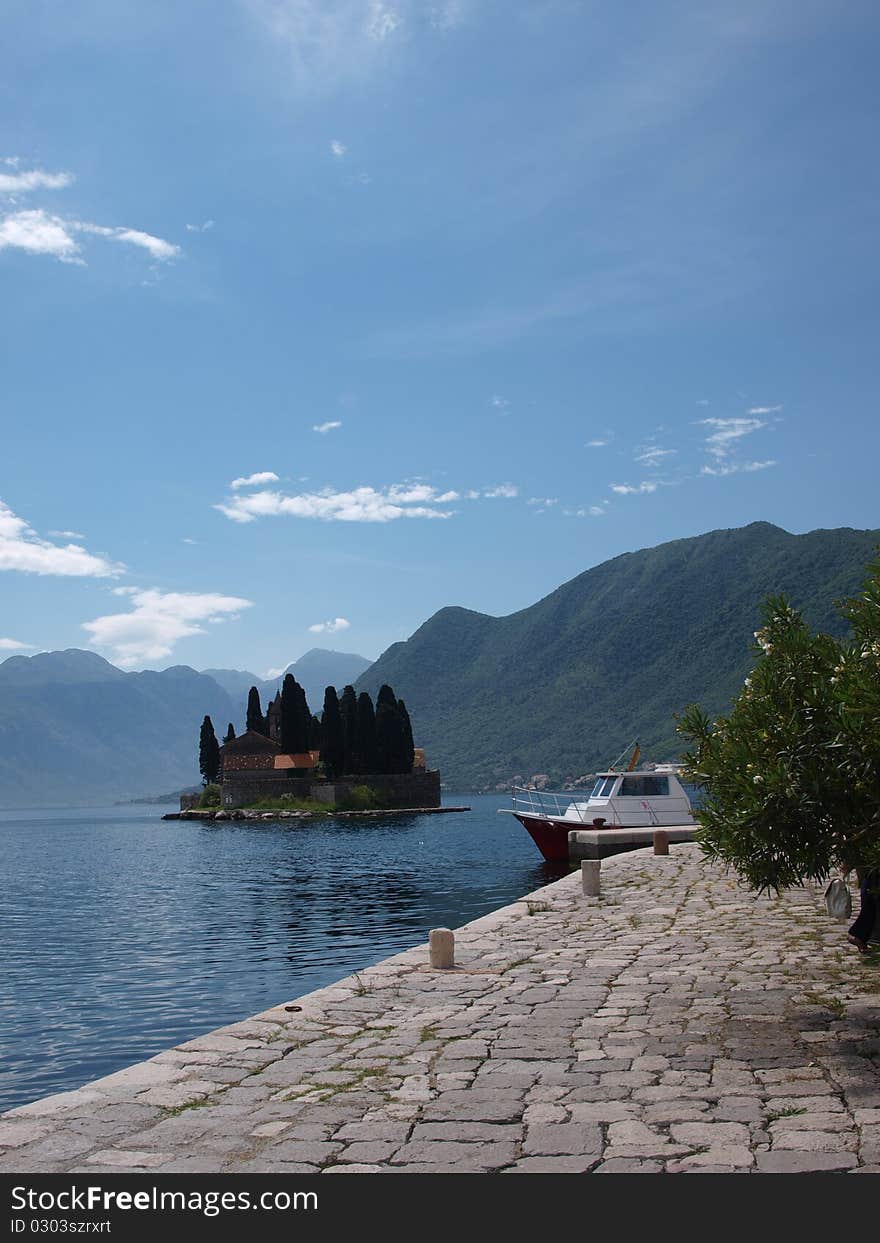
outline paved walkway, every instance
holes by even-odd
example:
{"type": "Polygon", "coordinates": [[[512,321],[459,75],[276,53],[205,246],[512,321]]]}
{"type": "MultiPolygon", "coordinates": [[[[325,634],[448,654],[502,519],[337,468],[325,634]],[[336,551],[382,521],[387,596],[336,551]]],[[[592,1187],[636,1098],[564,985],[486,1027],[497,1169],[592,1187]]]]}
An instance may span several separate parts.
{"type": "Polygon", "coordinates": [[[642,851],[604,861],[601,898],[585,899],[575,874],[458,931],[458,970],[429,971],[423,945],[335,985],[188,1043],[81,1089],[15,1110],[0,1119],[0,1171],[260,1172],[807,1171],[880,1171],[880,954],[862,960],[823,909],[820,890],[798,890],[778,899],[754,898],[687,844],[663,859],[642,851]]]}

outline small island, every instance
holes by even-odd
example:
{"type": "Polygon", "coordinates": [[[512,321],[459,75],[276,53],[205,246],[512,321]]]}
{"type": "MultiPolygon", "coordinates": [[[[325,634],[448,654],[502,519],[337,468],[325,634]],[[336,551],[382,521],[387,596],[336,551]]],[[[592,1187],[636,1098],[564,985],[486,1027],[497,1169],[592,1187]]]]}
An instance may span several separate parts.
{"type": "Polygon", "coordinates": [[[350,684],[338,695],[335,687],[326,687],[321,717],[311,714],[303,689],[289,673],[264,715],[256,686],[249,691],[245,732],[238,737],[231,722],[220,746],[210,717],[205,716],[200,732],[199,759],[203,790],[180,796],[181,811],[162,817],[199,819],[258,818],[267,814],[288,818],[325,814],[379,814],[389,811],[441,811],[439,771],[427,769],[424,749],[414,747],[411,721],[405,704],[387,684],[381,687],[374,702],[366,692],[357,693],[350,684]]]}

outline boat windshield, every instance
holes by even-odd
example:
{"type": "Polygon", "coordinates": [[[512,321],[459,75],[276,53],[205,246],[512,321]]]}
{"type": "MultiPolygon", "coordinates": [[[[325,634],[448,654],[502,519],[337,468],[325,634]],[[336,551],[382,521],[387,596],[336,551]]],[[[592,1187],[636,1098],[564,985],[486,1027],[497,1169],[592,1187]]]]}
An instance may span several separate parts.
{"type": "Polygon", "coordinates": [[[651,796],[658,797],[669,796],[669,776],[653,773],[628,776],[623,777],[621,789],[621,796],[643,798],[651,796]]]}
{"type": "Polygon", "coordinates": [[[601,777],[598,778],[590,795],[591,798],[608,798],[610,795],[616,781],[616,777],[601,777]]]}

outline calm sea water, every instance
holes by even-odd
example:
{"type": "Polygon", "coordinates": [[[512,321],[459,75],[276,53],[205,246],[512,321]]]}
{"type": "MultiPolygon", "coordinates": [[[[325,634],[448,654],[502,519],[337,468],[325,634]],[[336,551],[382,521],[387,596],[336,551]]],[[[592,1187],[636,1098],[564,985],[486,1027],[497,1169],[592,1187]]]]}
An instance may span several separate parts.
{"type": "Polygon", "coordinates": [[[2,972],[0,996],[0,1110],[79,1085],[207,1031],[329,983],[423,940],[432,926],[457,926],[523,895],[561,874],[542,860],[524,830],[512,817],[496,815],[506,797],[470,796],[470,813],[355,821],[198,823],[160,820],[164,807],[0,813],[2,972]]]}

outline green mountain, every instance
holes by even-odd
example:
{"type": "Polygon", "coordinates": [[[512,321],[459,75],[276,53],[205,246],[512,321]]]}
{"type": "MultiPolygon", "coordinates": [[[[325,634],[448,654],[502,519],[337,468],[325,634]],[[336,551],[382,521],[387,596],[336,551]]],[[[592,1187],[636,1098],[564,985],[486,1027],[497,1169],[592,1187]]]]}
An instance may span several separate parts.
{"type": "Polygon", "coordinates": [[[558,783],[609,764],[635,735],[641,739],[643,759],[670,759],[680,751],[673,715],[695,700],[712,712],[723,712],[739,688],[752,662],[750,646],[759,623],[761,602],[770,593],[785,593],[815,628],[842,635],[846,628],[832,601],[857,590],[880,540],[880,530],[833,529],[794,535],[761,521],[740,529],[721,530],[620,556],[583,573],[530,607],[501,619],[456,607],[441,609],[405,642],[392,645],[358,681],[358,689],[373,692],[385,681],[405,700],[415,725],[416,741],[451,786],[484,789],[542,772],[558,783]]]}
{"type": "Polygon", "coordinates": [[[204,714],[211,715],[218,732],[244,715],[242,707],[211,679],[183,665],[157,672],[125,673],[94,653],[72,649],[27,657],[13,656],[0,664],[0,806],[11,807],[94,803],[148,795],[198,782],[198,732],[204,714]]]}

